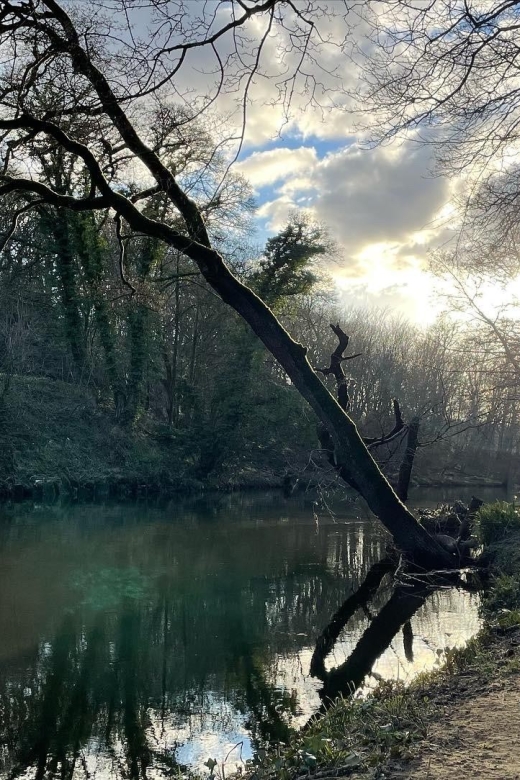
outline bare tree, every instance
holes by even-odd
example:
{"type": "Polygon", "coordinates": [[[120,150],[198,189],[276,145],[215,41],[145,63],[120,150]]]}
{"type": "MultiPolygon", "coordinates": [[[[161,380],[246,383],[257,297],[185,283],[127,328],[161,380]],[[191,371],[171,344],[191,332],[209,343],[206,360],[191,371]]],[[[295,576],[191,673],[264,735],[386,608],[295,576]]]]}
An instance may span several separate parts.
{"type": "Polygon", "coordinates": [[[520,46],[518,35],[519,8],[517,2],[481,2],[474,0],[458,3],[453,0],[433,0],[427,3],[411,3],[404,0],[390,0],[384,4],[372,3],[366,15],[371,31],[372,47],[365,47],[368,55],[364,62],[364,86],[362,90],[366,107],[377,112],[379,127],[378,136],[388,138],[404,130],[418,131],[421,139],[439,144],[438,151],[451,170],[471,165],[486,166],[500,154],[509,151],[519,139],[520,97],[517,62],[520,46]]]}

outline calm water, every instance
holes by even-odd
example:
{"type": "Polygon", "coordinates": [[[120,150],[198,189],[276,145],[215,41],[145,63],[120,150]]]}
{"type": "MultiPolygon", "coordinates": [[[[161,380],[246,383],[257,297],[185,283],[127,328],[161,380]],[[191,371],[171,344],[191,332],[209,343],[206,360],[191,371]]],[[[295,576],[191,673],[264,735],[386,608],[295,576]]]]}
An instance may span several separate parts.
{"type": "MultiPolygon", "coordinates": [[[[300,497],[284,501],[279,493],[214,496],[156,506],[142,504],[51,506],[23,504],[0,507],[0,776],[16,778],[158,778],[169,776],[178,765],[201,766],[210,756],[222,761],[233,747],[228,764],[247,759],[263,739],[286,739],[288,727],[301,725],[320,706],[320,682],[309,676],[309,664],[317,636],[374,562],[384,554],[385,538],[378,523],[361,514],[360,508],[348,503],[337,505],[335,521],[325,513],[317,517],[312,501],[300,497]]],[[[477,598],[460,591],[448,590],[434,593],[412,618],[413,661],[400,632],[375,665],[376,675],[406,679],[439,663],[443,647],[463,644],[478,628],[477,598]]],[[[344,662],[369,623],[369,617],[360,610],[341,634],[327,663],[327,670],[344,662]]],[[[433,505],[440,497],[431,490],[414,501],[433,505]]]]}

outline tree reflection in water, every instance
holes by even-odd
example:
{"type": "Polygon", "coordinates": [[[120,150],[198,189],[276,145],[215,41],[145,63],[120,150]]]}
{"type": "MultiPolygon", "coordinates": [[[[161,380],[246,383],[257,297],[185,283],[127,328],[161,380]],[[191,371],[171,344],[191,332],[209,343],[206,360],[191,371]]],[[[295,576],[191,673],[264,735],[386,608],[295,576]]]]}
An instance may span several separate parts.
{"type": "Polygon", "coordinates": [[[477,590],[478,584],[473,588],[466,584],[458,573],[427,576],[401,574],[400,579],[390,591],[391,595],[375,617],[370,616],[370,622],[345,662],[327,671],[325,664],[326,658],[332,651],[339,636],[359,610],[367,612],[369,603],[376,598],[382,582],[387,575],[394,575],[398,563],[389,558],[384,558],[370,568],[365,579],[358,588],[341,606],[318,638],[311,661],[311,674],[323,682],[320,694],[323,709],[327,709],[338,696],[352,695],[358,690],[372,670],[376,662],[389,647],[392,641],[402,629],[404,654],[408,662],[413,664],[413,634],[411,619],[425,603],[428,597],[440,588],[463,587],[470,590],[477,590]]]}

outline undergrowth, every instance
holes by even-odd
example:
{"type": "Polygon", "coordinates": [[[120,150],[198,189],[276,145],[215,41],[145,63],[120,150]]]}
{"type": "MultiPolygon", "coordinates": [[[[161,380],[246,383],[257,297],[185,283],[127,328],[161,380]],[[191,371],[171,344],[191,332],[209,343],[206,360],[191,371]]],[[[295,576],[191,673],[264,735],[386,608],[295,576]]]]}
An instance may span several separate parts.
{"type": "Polygon", "coordinates": [[[498,501],[493,503],[485,505],[478,511],[475,524],[475,529],[480,540],[485,545],[490,545],[499,541],[505,538],[515,531],[520,531],[520,515],[516,506],[504,501],[498,501]]]}
{"type": "Polygon", "coordinates": [[[278,778],[282,780],[292,780],[312,774],[321,777],[347,776],[359,768],[377,766],[389,758],[407,758],[410,754],[410,746],[417,740],[426,736],[428,719],[428,701],[400,683],[382,682],[369,698],[340,698],[323,716],[314,718],[303,731],[295,735],[290,745],[279,745],[268,750],[264,758],[263,752],[249,765],[250,775],[261,778],[278,778]]]}
{"type": "Polygon", "coordinates": [[[486,555],[489,561],[489,568],[491,575],[490,587],[486,589],[482,602],[482,612],[487,624],[502,629],[510,629],[520,625],[520,516],[516,505],[499,502],[481,508],[476,518],[480,529],[485,528],[485,535],[489,540],[486,555]]]}

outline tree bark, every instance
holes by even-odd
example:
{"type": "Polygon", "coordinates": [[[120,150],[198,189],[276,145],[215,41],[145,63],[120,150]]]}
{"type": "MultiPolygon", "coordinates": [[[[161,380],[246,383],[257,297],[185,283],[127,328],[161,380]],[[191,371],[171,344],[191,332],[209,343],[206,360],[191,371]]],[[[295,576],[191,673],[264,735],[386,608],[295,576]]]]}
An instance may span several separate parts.
{"type": "Polygon", "coordinates": [[[414,417],[411,422],[408,430],[406,447],[402,462],[399,470],[398,481],[396,489],[396,493],[403,503],[407,501],[410,482],[413,465],[414,460],[418,444],[418,434],[420,422],[420,418],[414,417]]]}
{"type": "Polygon", "coordinates": [[[43,220],[44,226],[49,229],[54,239],[57,269],[61,288],[60,294],[63,313],[65,334],[73,359],[76,370],[77,378],[81,379],[83,373],[87,367],[87,357],[84,334],[84,329],[80,310],[77,286],[77,277],[72,247],[68,214],[58,210],[54,215],[45,214],[43,220]]]}

